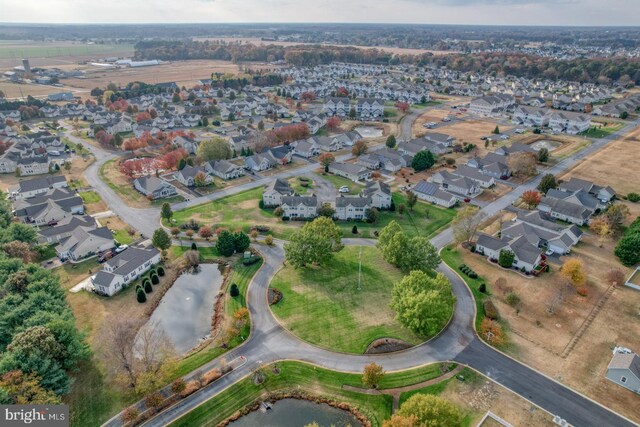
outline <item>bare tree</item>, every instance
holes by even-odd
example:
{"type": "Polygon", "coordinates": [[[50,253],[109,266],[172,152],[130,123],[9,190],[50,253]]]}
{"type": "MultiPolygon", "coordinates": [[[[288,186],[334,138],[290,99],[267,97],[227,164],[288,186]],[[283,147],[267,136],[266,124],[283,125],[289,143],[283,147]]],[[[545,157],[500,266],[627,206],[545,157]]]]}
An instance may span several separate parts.
{"type": "Polygon", "coordinates": [[[557,277],[554,281],[553,286],[554,286],[554,290],[552,294],[546,304],[548,314],[554,314],[562,306],[565,301],[567,296],[575,292],[575,290],[568,280],[561,277],[557,277]]]}
{"type": "Polygon", "coordinates": [[[533,176],[536,172],[536,156],[532,153],[521,152],[517,152],[512,154],[508,158],[508,163],[510,168],[514,175],[519,176],[533,176]]]}
{"type": "Polygon", "coordinates": [[[451,225],[455,241],[458,243],[469,242],[473,239],[480,225],[486,214],[478,212],[477,208],[470,206],[466,206],[458,212],[451,225]]]}

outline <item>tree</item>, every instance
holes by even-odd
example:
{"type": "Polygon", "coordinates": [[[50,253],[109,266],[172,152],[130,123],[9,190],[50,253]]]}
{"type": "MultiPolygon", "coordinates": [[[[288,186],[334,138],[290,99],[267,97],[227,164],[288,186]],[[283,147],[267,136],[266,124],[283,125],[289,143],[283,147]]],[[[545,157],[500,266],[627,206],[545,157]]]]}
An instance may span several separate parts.
{"type": "Polygon", "coordinates": [[[379,212],[377,208],[374,207],[368,210],[367,210],[366,214],[367,222],[372,223],[376,223],[379,215],[379,212]]]}
{"type": "Polygon", "coordinates": [[[388,136],[386,140],[386,145],[387,147],[392,149],[395,148],[396,144],[396,139],[394,135],[392,134],[388,136]]]}
{"type": "Polygon", "coordinates": [[[355,109],[355,108],[352,107],[349,112],[349,118],[353,120],[354,119],[357,117],[357,113],[355,109]]]}
{"type": "Polygon", "coordinates": [[[504,333],[499,323],[493,320],[488,318],[484,318],[481,323],[480,328],[480,334],[489,344],[494,345],[500,345],[504,343],[504,333]]]}
{"type": "Polygon", "coordinates": [[[396,319],[407,328],[418,334],[425,336],[433,336],[445,326],[452,312],[454,298],[451,285],[444,275],[437,273],[435,277],[431,277],[422,271],[412,271],[401,280],[395,284],[392,293],[391,306],[396,312],[396,319]]]}
{"type": "Polygon", "coordinates": [[[552,174],[545,174],[542,178],[537,188],[542,194],[546,194],[547,193],[549,189],[555,189],[559,186],[554,175],[552,174]]]}
{"type": "Polygon", "coordinates": [[[154,231],[152,238],[152,244],[157,248],[161,250],[168,250],[171,245],[171,238],[163,228],[159,228],[154,231]]]}
{"type": "Polygon", "coordinates": [[[341,120],[339,116],[334,116],[327,119],[326,126],[329,131],[335,131],[340,127],[341,123],[341,120]]]}
{"type": "Polygon", "coordinates": [[[234,235],[228,230],[223,230],[219,235],[216,243],[216,247],[219,254],[223,256],[228,257],[234,254],[236,244],[234,235]]]}
{"type": "Polygon", "coordinates": [[[392,415],[390,419],[384,421],[382,427],[418,427],[417,418],[414,416],[401,416],[396,413],[392,415]]]}
{"type": "Polygon", "coordinates": [[[382,379],[384,377],[385,373],[382,366],[378,365],[374,362],[372,362],[364,367],[362,378],[363,384],[370,388],[376,388],[382,379]]]}
{"type": "Polygon", "coordinates": [[[237,284],[233,283],[230,288],[230,296],[236,298],[234,297],[238,297],[240,294],[237,284]]]}
{"type": "Polygon", "coordinates": [[[368,149],[367,145],[364,140],[358,140],[352,147],[352,154],[355,156],[360,156],[366,153],[368,149]]]}
{"type": "Polygon", "coordinates": [[[407,102],[396,102],[395,105],[396,109],[402,113],[404,114],[408,112],[410,108],[410,104],[407,102]]]}
{"type": "Polygon", "coordinates": [[[450,402],[436,395],[419,393],[412,396],[403,403],[396,414],[407,419],[415,419],[415,427],[421,426],[428,427],[456,427],[462,425],[462,416],[460,410],[450,402]]]}
{"type": "Polygon", "coordinates": [[[354,225],[352,228],[352,234],[358,234],[358,230],[357,225],[354,225]]]}
{"type": "Polygon", "coordinates": [[[401,253],[398,266],[404,273],[416,270],[427,272],[433,271],[437,268],[441,261],[437,248],[431,244],[428,238],[420,236],[414,236],[413,238],[405,240],[406,244],[401,253]]]}
{"type": "Polygon", "coordinates": [[[599,237],[599,246],[602,247],[605,241],[612,235],[613,231],[610,224],[608,219],[603,216],[599,216],[595,218],[592,218],[589,222],[589,229],[599,237]]]}
{"type": "Polygon", "coordinates": [[[295,232],[288,243],[284,246],[286,258],[289,263],[296,268],[300,268],[310,264],[321,264],[327,261],[333,257],[333,252],[341,248],[341,231],[330,218],[320,217],[313,221],[304,225],[301,229],[295,232]]]}
{"type": "Polygon", "coordinates": [[[170,204],[166,202],[162,204],[161,211],[161,216],[162,218],[167,220],[168,221],[172,218],[173,214],[170,204]]]}
{"type": "Polygon", "coordinates": [[[406,190],[406,199],[407,207],[408,205],[410,211],[413,211],[414,206],[417,204],[418,199],[416,193],[410,190],[406,190]]]}
{"type": "Polygon", "coordinates": [[[143,288],[137,288],[136,293],[136,298],[138,303],[142,303],[146,302],[146,294],[143,288]]]}
{"type": "Polygon", "coordinates": [[[341,249],[342,245],[341,241],[342,237],[342,231],[331,218],[323,217],[319,217],[304,225],[303,228],[310,233],[321,237],[329,242],[333,251],[337,251],[341,249]]]}
{"type": "Polygon", "coordinates": [[[209,185],[210,182],[207,181],[207,174],[203,171],[198,171],[195,176],[194,179],[194,185],[197,187],[203,187],[209,185]]]}
{"type": "Polygon", "coordinates": [[[7,255],[11,258],[16,258],[21,259],[23,263],[27,264],[36,260],[37,256],[35,252],[31,250],[30,244],[24,242],[16,241],[12,241],[3,245],[2,248],[7,255]]]}
{"type": "Polygon", "coordinates": [[[484,213],[478,213],[477,208],[469,205],[461,209],[456,215],[451,224],[452,229],[455,241],[459,243],[465,242],[470,243],[474,237],[480,224],[484,218],[484,213]]]}
{"type": "Polygon", "coordinates": [[[187,163],[185,158],[181,158],[179,161],[177,168],[178,170],[182,170],[186,167],[187,163]]]}
{"type": "Polygon", "coordinates": [[[213,235],[213,230],[208,226],[203,226],[198,230],[198,234],[203,238],[206,240],[209,240],[213,235]]]}
{"type": "Polygon", "coordinates": [[[508,163],[511,170],[514,175],[519,176],[533,176],[536,172],[536,166],[537,158],[534,153],[522,152],[517,152],[508,156],[508,163]]]}
{"type": "Polygon", "coordinates": [[[231,158],[232,154],[231,148],[227,142],[223,139],[217,137],[210,140],[202,141],[199,146],[197,152],[199,158],[203,161],[219,160],[223,159],[227,159],[231,158]]]}
{"type": "Polygon", "coordinates": [[[629,115],[627,111],[623,111],[620,115],[620,119],[626,120],[627,119],[629,115]]]}
{"type": "Polygon", "coordinates": [[[618,242],[614,251],[614,253],[620,260],[623,265],[631,267],[636,264],[640,263],[640,239],[640,220],[636,219],[628,228],[618,242]]]}
{"type": "Polygon", "coordinates": [[[541,199],[541,195],[538,191],[532,190],[528,190],[523,193],[522,198],[523,203],[525,203],[529,209],[533,209],[534,208],[540,203],[541,199]]]}
{"type": "Polygon", "coordinates": [[[412,160],[411,166],[416,172],[420,172],[424,170],[428,169],[434,165],[435,159],[433,155],[430,151],[426,150],[422,150],[415,155],[412,160]]]}
{"type": "Polygon", "coordinates": [[[331,205],[327,203],[328,204],[324,204],[319,208],[318,209],[318,215],[324,217],[331,218],[335,215],[335,210],[331,205]]]}
{"type": "Polygon", "coordinates": [[[626,205],[618,203],[610,206],[606,209],[603,215],[607,220],[611,228],[614,233],[619,233],[623,229],[625,221],[630,213],[629,209],[626,205]]]}
{"type": "Polygon", "coordinates": [[[204,127],[208,127],[209,125],[209,119],[207,117],[203,117],[202,120],[202,126],[204,127]]]}
{"type": "Polygon", "coordinates": [[[0,376],[0,391],[4,391],[6,396],[4,401],[0,400],[0,404],[17,404],[21,405],[28,404],[40,404],[47,405],[60,403],[60,399],[53,391],[47,390],[41,386],[42,378],[35,373],[25,373],[19,370],[13,370],[5,373],[0,376]]]}
{"type": "Polygon", "coordinates": [[[500,134],[500,130],[498,125],[496,125],[496,126],[492,132],[494,134],[500,134]]]}
{"type": "Polygon", "coordinates": [[[584,266],[581,260],[576,258],[567,259],[561,268],[560,274],[564,277],[573,285],[577,287],[582,286],[586,283],[586,275],[584,270],[584,266]]]}
{"type": "Polygon", "coordinates": [[[329,165],[333,163],[335,161],[335,157],[333,154],[326,152],[327,153],[322,153],[318,158],[318,160],[325,170],[325,173],[328,169],[329,165]]]}
{"type": "Polygon", "coordinates": [[[515,260],[515,255],[512,251],[503,249],[499,252],[498,264],[504,268],[511,268],[512,265],[515,260]]]}
{"type": "Polygon", "coordinates": [[[249,248],[251,242],[249,236],[245,233],[241,231],[239,231],[234,234],[234,238],[235,250],[237,253],[241,253],[245,251],[249,248]]]}
{"type": "Polygon", "coordinates": [[[549,151],[547,148],[543,147],[538,151],[537,157],[539,162],[544,163],[548,161],[549,157],[549,151]]]}

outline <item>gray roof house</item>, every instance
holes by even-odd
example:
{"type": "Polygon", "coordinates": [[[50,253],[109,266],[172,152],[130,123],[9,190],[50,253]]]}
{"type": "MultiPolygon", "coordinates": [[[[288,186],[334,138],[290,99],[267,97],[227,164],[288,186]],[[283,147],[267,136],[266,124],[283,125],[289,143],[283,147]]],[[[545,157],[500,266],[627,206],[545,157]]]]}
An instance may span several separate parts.
{"type": "Polygon", "coordinates": [[[392,202],[392,192],[389,185],[383,182],[379,181],[369,181],[361,192],[361,196],[370,198],[372,206],[378,209],[390,209],[392,202]]]}
{"type": "Polygon", "coordinates": [[[613,352],[613,356],[607,368],[606,378],[625,388],[629,389],[635,393],[640,394],[640,357],[636,354],[627,349],[616,347],[613,352]]]}
{"type": "Polygon", "coordinates": [[[283,210],[283,217],[287,217],[291,219],[301,218],[302,219],[307,219],[317,217],[318,201],[316,196],[295,196],[283,196],[281,206],[283,210]]]}
{"type": "Polygon", "coordinates": [[[442,188],[447,191],[469,197],[473,197],[479,194],[482,190],[478,182],[468,178],[450,173],[446,171],[438,171],[429,178],[430,181],[441,185],[442,188]]]}
{"type": "Polygon", "coordinates": [[[512,238],[503,235],[500,239],[480,232],[476,245],[476,251],[481,254],[493,259],[499,259],[500,251],[505,250],[513,252],[515,256],[512,266],[520,269],[524,268],[525,271],[530,272],[534,270],[541,260],[541,250],[536,246],[530,243],[524,235],[512,238]]]}
{"type": "Polygon", "coordinates": [[[439,185],[422,180],[415,185],[412,190],[417,196],[420,199],[448,208],[454,206],[458,200],[454,195],[440,188],[439,185]]]}
{"type": "Polygon", "coordinates": [[[559,191],[572,192],[572,193],[581,190],[586,192],[600,201],[604,205],[610,202],[615,195],[615,192],[610,186],[602,187],[589,181],[577,178],[572,178],[568,181],[562,182],[559,187],[559,191]]]}
{"type": "Polygon", "coordinates": [[[12,188],[11,193],[17,198],[23,197],[24,198],[32,197],[42,193],[45,193],[51,189],[57,188],[68,187],[65,176],[49,176],[47,177],[37,178],[21,181],[16,187],[12,188]]]}
{"type": "Polygon", "coordinates": [[[351,196],[337,196],[335,203],[335,218],[339,220],[362,220],[366,219],[367,211],[373,207],[371,197],[351,196]]]}
{"type": "Polygon", "coordinates": [[[315,138],[309,138],[305,140],[301,140],[294,142],[294,151],[293,149],[294,154],[302,157],[309,158],[318,155],[320,151],[315,142],[315,138]]]}
{"type": "Polygon", "coordinates": [[[83,227],[81,226],[74,229],[69,236],[60,240],[60,244],[56,247],[56,251],[60,259],[71,259],[75,261],[88,257],[113,248],[114,244],[113,236],[110,230],[106,227],[94,228],[96,227],[83,227]]]}
{"type": "Polygon", "coordinates": [[[291,187],[287,181],[283,179],[277,178],[269,183],[265,188],[263,192],[262,198],[264,206],[269,207],[273,207],[282,205],[282,198],[285,196],[291,196],[295,194],[294,190],[291,187]]]}
{"type": "Polygon", "coordinates": [[[92,284],[96,292],[103,295],[111,296],[118,292],[125,286],[133,281],[150,269],[153,265],[158,264],[161,260],[160,252],[154,248],[146,249],[131,247],[105,262],[103,270],[98,272],[92,279],[92,284]]]}
{"type": "Polygon", "coordinates": [[[175,196],[177,192],[176,188],[171,184],[156,177],[152,176],[147,176],[145,177],[141,177],[134,180],[134,188],[147,197],[155,200],[163,198],[175,196]]]}
{"type": "Polygon", "coordinates": [[[351,180],[355,182],[368,180],[371,176],[371,171],[364,167],[355,164],[336,162],[334,162],[329,165],[329,172],[334,174],[351,180]]]}
{"type": "Polygon", "coordinates": [[[206,173],[217,176],[222,179],[227,180],[237,178],[245,174],[243,168],[230,162],[227,160],[218,160],[216,161],[212,160],[204,164],[204,168],[206,173]]]}
{"type": "Polygon", "coordinates": [[[201,172],[204,174],[206,184],[209,183],[213,180],[211,176],[204,167],[196,167],[187,165],[181,170],[177,171],[174,175],[175,178],[184,185],[190,187],[195,186],[196,182],[195,181],[196,175],[201,172]]]}
{"type": "Polygon", "coordinates": [[[256,172],[270,169],[278,164],[278,159],[276,159],[270,151],[267,151],[263,153],[256,153],[250,156],[245,158],[245,168],[256,172]]]}

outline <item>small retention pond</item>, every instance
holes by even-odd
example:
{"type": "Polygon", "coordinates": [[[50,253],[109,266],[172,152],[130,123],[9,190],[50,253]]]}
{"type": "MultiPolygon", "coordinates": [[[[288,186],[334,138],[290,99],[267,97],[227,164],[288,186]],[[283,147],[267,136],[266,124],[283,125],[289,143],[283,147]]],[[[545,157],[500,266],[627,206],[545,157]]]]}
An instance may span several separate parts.
{"type": "Polygon", "coordinates": [[[540,150],[541,148],[545,148],[550,152],[554,150],[559,147],[561,143],[556,141],[548,140],[543,139],[530,144],[531,148],[535,149],[536,150],[540,150]]]}
{"type": "Polygon", "coordinates": [[[359,126],[354,128],[354,130],[358,132],[362,137],[366,138],[381,137],[383,134],[383,130],[372,126],[359,126]]]}
{"type": "Polygon", "coordinates": [[[332,426],[341,427],[350,426],[354,427],[361,426],[360,422],[350,413],[344,410],[338,409],[326,404],[320,404],[304,400],[294,399],[284,399],[276,402],[272,405],[270,410],[261,409],[250,413],[229,424],[232,427],[300,427],[316,421],[320,426],[332,426]]]}
{"type": "Polygon", "coordinates": [[[185,272],[180,275],[172,286],[167,292],[145,326],[154,325],[163,330],[174,346],[177,354],[183,354],[199,344],[200,339],[210,334],[215,297],[220,290],[223,280],[223,276],[219,264],[200,264],[198,273],[185,272]]]}

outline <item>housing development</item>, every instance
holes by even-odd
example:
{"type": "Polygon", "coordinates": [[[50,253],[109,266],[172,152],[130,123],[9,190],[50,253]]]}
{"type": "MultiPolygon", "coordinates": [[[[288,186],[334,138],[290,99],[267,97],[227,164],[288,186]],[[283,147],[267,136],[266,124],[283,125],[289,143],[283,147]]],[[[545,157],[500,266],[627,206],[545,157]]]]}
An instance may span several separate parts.
{"type": "MultiPolygon", "coordinates": [[[[640,35],[639,27],[494,27],[480,17],[495,4],[397,5],[401,9],[478,13],[473,25],[319,24],[304,10],[306,24],[0,24],[0,403],[19,412],[38,405],[69,412],[68,425],[77,426],[343,426],[632,426],[640,424],[640,159],[640,35]]],[[[500,7],[518,24],[524,9],[505,1],[500,7]]],[[[193,8],[212,13],[240,7],[206,2],[193,8]]],[[[375,1],[362,14],[373,22],[379,6],[375,1]]],[[[297,22],[292,11],[273,4],[285,19],[297,22]]],[[[600,9],[587,0],[576,1],[594,15],[600,9]]],[[[530,4],[532,11],[550,11],[548,3],[530,4]]],[[[90,0],[86,10],[110,10],[90,0]]]]}

